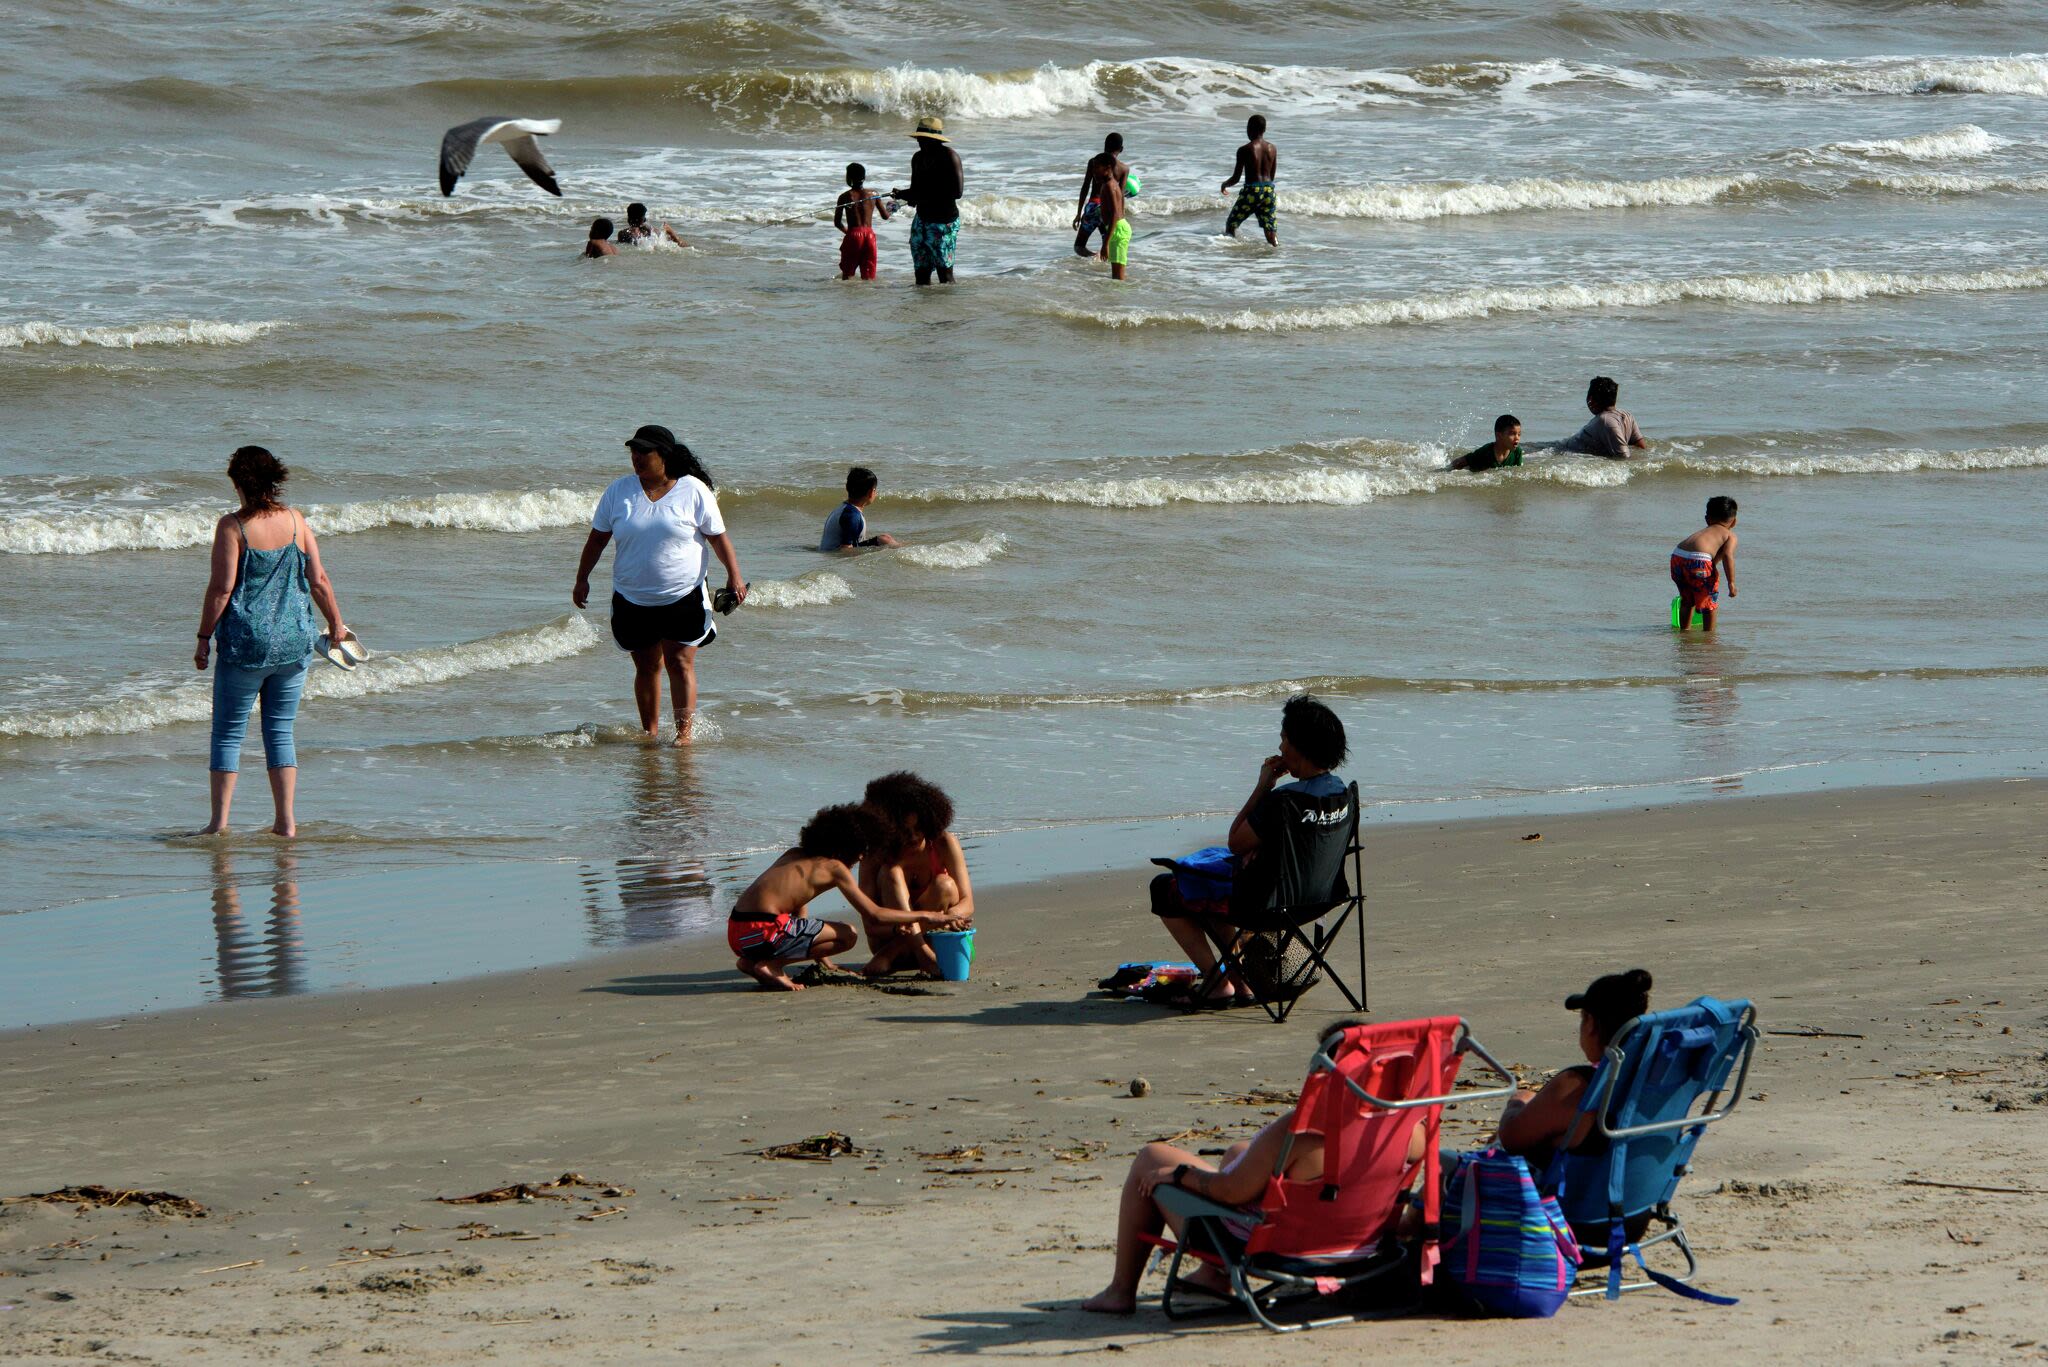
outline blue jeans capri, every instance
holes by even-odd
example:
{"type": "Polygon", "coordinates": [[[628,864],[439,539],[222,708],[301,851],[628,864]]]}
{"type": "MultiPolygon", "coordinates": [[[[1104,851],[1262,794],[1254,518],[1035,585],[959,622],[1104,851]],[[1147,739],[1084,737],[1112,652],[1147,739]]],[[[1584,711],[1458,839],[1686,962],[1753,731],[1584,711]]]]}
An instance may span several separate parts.
{"type": "Polygon", "coordinates": [[[310,661],[266,668],[239,668],[216,661],[214,665],[213,717],[209,769],[216,772],[236,772],[252,706],[260,699],[262,713],[261,728],[268,769],[296,767],[293,728],[310,661]]]}

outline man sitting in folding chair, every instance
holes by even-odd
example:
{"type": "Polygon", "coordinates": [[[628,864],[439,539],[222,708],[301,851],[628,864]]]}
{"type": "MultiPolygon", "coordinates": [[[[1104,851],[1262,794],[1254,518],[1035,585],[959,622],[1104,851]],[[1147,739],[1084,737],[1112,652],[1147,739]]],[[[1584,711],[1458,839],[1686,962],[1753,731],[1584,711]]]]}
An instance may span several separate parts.
{"type": "MultiPolygon", "coordinates": [[[[1355,1010],[1365,1005],[1330,967],[1325,956],[1363,896],[1353,885],[1358,879],[1358,793],[1331,772],[1346,759],[1344,724],[1327,705],[1304,693],[1284,704],[1279,752],[1263,761],[1255,788],[1229,826],[1227,852],[1212,849],[1185,861],[1154,860],[1171,870],[1151,883],[1151,908],[1203,975],[1181,1004],[1188,1007],[1263,1004],[1276,1021],[1284,1019],[1295,998],[1322,974],[1330,975],[1355,1010]],[[1261,972],[1246,971],[1253,950],[1259,951],[1261,972]]],[[[1363,974],[1363,930],[1360,918],[1358,951],[1363,974]]]]}

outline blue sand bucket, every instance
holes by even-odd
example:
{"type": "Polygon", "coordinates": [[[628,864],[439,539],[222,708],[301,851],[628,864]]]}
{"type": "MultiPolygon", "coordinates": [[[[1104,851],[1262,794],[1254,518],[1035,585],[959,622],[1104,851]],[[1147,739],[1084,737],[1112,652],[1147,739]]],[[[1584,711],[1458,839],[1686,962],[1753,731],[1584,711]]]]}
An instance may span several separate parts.
{"type": "Polygon", "coordinates": [[[967,981],[970,977],[974,951],[974,929],[970,928],[959,931],[934,931],[927,934],[936,957],[940,978],[946,981],[967,981]]]}

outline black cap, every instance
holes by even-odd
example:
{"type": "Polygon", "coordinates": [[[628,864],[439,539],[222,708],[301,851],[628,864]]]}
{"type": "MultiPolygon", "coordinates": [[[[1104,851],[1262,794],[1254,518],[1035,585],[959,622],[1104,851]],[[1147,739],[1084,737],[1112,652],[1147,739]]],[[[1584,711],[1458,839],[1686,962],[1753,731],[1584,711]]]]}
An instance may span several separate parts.
{"type": "Polygon", "coordinates": [[[626,444],[633,447],[658,450],[665,453],[674,451],[676,444],[676,439],[670,429],[660,425],[648,424],[638,428],[626,444]]]}
{"type": "Polygon", "coordinates": [[[1633,969],[1623,973],[1605,975],[1594,980],[1585,991],[1568,996],[1564,1003],[1567,1010],[1588,1012],[1593,1018],[1603,1039],[1609,1039],[1622,1025],[1647,1011],[1652,978],[1645,969],[1633,969]]]}

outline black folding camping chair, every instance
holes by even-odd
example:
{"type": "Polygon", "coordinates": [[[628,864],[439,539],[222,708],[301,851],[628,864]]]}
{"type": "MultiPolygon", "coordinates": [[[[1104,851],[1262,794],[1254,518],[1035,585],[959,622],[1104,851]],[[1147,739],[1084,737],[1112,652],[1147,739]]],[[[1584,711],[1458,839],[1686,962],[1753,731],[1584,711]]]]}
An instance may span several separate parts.
{"type": "Polygon", "coordinates": [[[1359,791],[1355,781],[1341,795],[1323,799],[1281,788],[1268,798],[1279,806],[1275,837],[1263,842],[1247,878],[1242,873],[1233,889],[1227,919],[1236,936],[1218,936],[1218,963],[1187,995],[1188,1009],[1200,1009],[1230,973],[1249,987],[1258,1003],[1275,1023],[1284,1021],[1298,999],[1324,975],[1338,987],[1354,1010],[1367,1009],[1359,791]],[[1329,961],[1347,924],[1355,929],[1361,989],[1355,994],[1329,961]]]}

